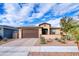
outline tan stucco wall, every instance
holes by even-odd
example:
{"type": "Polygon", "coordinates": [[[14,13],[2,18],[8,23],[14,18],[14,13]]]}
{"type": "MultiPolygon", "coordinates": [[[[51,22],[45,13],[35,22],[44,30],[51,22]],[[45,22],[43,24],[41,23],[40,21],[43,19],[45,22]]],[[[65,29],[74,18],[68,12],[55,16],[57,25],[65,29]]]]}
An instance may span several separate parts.
{"type": "Polygon", "coordinates": [[[39,27],[39,31],[38,35],[39,33],[39,39],[42,33],[42,29],[40,28],[39,27]]]}
{"type": "MultiPolygon", "coordinates": [[[[50,39],[57,38],[61,38],[60,31],[61,33],[61,29],[59,28],[53,29],[56,30],[56,34],[50,34],[50,30],[51,26],[47,24],[43,24],[39,26],[43,28],[49,29],[48,30],[48,34],[46,35],[40,35],[46,38],[44,39],[47,39],[52,38],[50,39]]],[[[42,29],[40,27],[39,32],[39,35],[42,34],[42,29]]]]}
{"type": "Polygon", "coordinates": [[[42,24],[44,25],[40,25],[40,27],[46,28],[50,28],[50,25],[46,24],[42,24]]]}
{"type": "Polygon", "coordinates": [[[19,39],[23,38],[22,37],[22,29],[19,29],[19,39]]]}
{"type": "Polygon", "coordinates": [[[48,34],[50,34],[50,25],[46,24],[41,25],[39,26],[42,27],[46,29],[48,29],[48,34]]]}
{"type": "Polygon", "coordinates": [[[42,35],[42,37],[46,38],[44,39],[49,39],[49,38],[53,39],[57,38],[61,39],[61,35],[42,35]]]}
{"type": "MultiPolygon", "coordinates": [[[[60,35],[61,29],[60,28],[56,28],[56,34],[50,34],[50,30],[51,26],[48,24],[43,24],[38,27],[39,33],[38,32],[39,36],[39,39],[41,35],[42,36],[46,38],[46,39],[51,38],[61,38],[61,33],[60,35]],[[42,27],[48,29],[48,34],[46,35],[42,35],[42,27]]],[[[20,40],[22,37],[22,29],[20,27],[19,29],[18,36],[20,40]]]]}
{"type": "Polygon", "coordinates": [[[58,34],[54,34],[42,35],[42,30],[43,29],[39,28],[39,38],[40,36],[40,35],[46,38],[46,39],[49,38],[61,38],[60,31],[60,29],[56,29],[56,33],[58,34]]]}
{"type": "Polygon", "coordinates": [[[56,34],[59,34],[60,36],[61,29],[56,29],[56,34]]]}

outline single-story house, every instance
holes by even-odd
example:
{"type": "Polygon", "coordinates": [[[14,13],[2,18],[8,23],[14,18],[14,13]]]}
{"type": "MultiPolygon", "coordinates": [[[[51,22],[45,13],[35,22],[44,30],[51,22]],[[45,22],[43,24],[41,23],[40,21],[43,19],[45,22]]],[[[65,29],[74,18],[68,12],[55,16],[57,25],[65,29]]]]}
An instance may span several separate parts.
{"type": "Polygon", "coordinates": [[[17,28],[9,26],[4,25],[0,25],[0,38],[1,36],[4,40],[4,38],[11,39],[14,37],[14,34],[17,30],[17,28]]]}
{"type": "Polygon", "coordinates": [[[41,23],[43,24],[39,24],[39,26],[35,27],[18,27],[18,28],[17,38],[40,38],[40,36],[47,38],[61,38],[62,35],[60,34],[63,33],[60,27],[52,27],[51,24],[45,23],[41,23]]]}

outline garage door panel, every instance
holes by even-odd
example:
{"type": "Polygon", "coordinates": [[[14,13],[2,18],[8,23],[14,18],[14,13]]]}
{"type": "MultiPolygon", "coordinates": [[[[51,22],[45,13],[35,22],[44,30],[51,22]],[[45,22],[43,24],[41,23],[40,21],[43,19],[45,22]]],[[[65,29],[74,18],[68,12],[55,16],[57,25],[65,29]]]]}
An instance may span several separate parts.
{"type": "Polygon", "coordinates": [[[24,29],[23,32],[23,38],[38,38],[39,34],[38,36],[38,29],[24,29]]]}

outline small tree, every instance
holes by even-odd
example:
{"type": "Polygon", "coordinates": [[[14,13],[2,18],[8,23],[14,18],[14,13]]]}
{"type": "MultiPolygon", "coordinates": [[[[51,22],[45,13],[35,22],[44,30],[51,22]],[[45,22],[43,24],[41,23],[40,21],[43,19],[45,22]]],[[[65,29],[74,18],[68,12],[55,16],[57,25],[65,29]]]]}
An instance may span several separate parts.
{"type": "Polygon", "coordinates": [[[71,35],[72,37],[74,37],[77,43],[77,45],[79,50],[79,21],[75,20],[73,18],[70,18],[70,17],[65,17],[61,19],[60,24],[61,25],[62,29],[66,33],[66,35],[70,36],[69,35],[71,35]],[[68,35],[69,34],[69,35],[68,35]]]}
{"type": "Polygon", "coordinates": [[[78,28],[79,26],[79,21],[72,19],[74,18],[68,17],[63,17],[60,21],[60,25],[64,33],[65,31],[66,35],[70,36],[69,35],[71,34],[68,32],[75,28],[78,28]]]}
{"type": "Polygon", "coordinates": [[[75,39],[78,47],[78,51],[79,49],[79,28],[77,27],[76,27],[72,29],[71,33],[75,39]]]}
{"type": "Polygon", "coordinates": [[[73,18],[69,17],[63,17],[60,21],[60,25],[62,29],[62,31],[67,35],[63,36],[65,40],[66,39],[70,39],[70,34],[68,32],[73,26],[72,27],[73,18]]]}

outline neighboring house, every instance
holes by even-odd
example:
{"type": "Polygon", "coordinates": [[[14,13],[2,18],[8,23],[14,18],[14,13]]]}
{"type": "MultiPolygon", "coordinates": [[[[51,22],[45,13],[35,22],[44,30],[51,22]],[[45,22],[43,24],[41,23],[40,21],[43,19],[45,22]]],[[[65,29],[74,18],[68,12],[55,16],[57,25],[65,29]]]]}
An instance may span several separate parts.
{"type": "Polygon", "coordinates": [[[41,25],[40,23],[38,27],[18,27],[19,32],[17,33],[17,37],[20,38],[40,38],[40,36],[42,36],[46,38],[46,39],[51,38],[61,38],[63,32],[62,32],[60,27],[51,27],[51,24],[46,23],[42,23],[41,25]]]}
{"type": "Polygon", "coordinates": [[[0,36],[4,39],[5,38],[12,39],[14,36],[15,31],[16,33],[16,28],[14,27],[4,25],[0,25],[0,36]]]}

